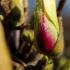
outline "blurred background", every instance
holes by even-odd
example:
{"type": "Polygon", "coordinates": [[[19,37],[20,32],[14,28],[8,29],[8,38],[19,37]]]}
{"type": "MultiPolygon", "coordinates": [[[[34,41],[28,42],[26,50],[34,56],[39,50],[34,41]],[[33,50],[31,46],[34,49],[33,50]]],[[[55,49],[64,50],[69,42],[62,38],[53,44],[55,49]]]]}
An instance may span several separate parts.
{"type": "MultiPolygon", "coordinates": [[[[64,34],[65,47],[65,53],[64,53],[69,59],[70,57],[70,0],[66,0],[66,2],[62,10],[61,16],[63,17],[63,22],[64,34]]],[[[35,5],[35,0],[28,0],[29,2],[29,11],[30,17],[33,12],[35,5]]],[[[58,7],[59,1],[61,0],[56,0],[57,7],[58,7]]]]}
{"type": "MultiPolygon", "coordinates": [[[[63,9],[62,8],[62,13],[61,14],[63,18],[63,23],[64,33],[64,37],[65,41],[64,39],[65,43],[65,55],[70,58],[70,0],[66,0],[66,2],[63,9]]],[[[57,0],[57,7],[58,5],[58,4],[60,0],[57,0]]]]}

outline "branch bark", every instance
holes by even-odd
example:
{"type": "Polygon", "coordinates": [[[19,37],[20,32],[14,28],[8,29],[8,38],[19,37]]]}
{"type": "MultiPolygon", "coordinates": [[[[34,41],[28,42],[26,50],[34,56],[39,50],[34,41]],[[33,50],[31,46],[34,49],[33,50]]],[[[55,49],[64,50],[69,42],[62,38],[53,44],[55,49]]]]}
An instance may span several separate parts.
{"type": "Polygon", "coordinates": [[[66,0],[60,0],[59,5],[57,9],[57,15],[60,16],[62,10],[65,4],[66,0]]]}

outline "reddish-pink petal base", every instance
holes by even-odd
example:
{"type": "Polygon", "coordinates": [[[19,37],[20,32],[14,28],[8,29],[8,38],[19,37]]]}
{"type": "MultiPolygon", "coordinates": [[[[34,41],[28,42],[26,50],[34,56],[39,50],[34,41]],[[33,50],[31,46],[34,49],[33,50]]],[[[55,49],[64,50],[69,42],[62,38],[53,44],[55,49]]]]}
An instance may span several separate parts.
{"type": "Polygon", "coordinates": [[[40,22],[39,25],[38,40],[39,48],[41,48],[41,50],[45,53],[51,52],[54,47],[55,42],[54,39],[54,38],[51,33],[50,29],[48,25],[48,21],[46,20],[44,16],[41,16],[40,22]]]}

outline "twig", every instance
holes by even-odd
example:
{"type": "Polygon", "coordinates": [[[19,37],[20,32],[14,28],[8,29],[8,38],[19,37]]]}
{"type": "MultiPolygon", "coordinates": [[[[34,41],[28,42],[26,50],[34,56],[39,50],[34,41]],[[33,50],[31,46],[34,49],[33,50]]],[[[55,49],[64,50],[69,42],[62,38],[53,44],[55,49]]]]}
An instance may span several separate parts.
{"type": "Polygon", "coordinates": [[[65,4],[66,0],[60,0],[57,10],[57,15],[60,16],[62,10],[65,4]]]}
{"type": "Polygon", "coordinates": [[[17,69],[15,70],[24,70],[24,66],[14,61],[12,61],[12,63],[14,67],[15,68],[17,69]]]}
{"type": "Polygon", "coordinates": [[[15,30],[15,44],[17,51],[19,47],[19,45],[20,41],[19,43],[20,39],[20,30],[15,30]]]}
{"type": "Polygon", "coordinates": [[[27,67],[27,64],[26,63],[15,56],[14,55],[12,60],[15,62],[16,62],[25,67],[27,67]]]}
{"type": "Polygon", "coordinates": [[[0,3],[1,6],[3,11],[4,16],[7,16],[10,11],[9,4],[10,0],[1,0],[0,3]]]}
{"type": "Polygon", "coordinates": [[[20,39],[21,35],[22,32],[24,28],[28,26],[27,23],[28,18],[27,20],[28,12],[28,0],[23,0],[24,10],[24,17],[23,15],[24,18],[24,24],[22,19],[21,23],[20,21],[21,24],[22,22],[23,24],[19,26],[14,29],[16,29],[15,34],[16,34],[15,37],[16,38],[15,43],[18,50],[19,50],[21,43],[20,39]]]}

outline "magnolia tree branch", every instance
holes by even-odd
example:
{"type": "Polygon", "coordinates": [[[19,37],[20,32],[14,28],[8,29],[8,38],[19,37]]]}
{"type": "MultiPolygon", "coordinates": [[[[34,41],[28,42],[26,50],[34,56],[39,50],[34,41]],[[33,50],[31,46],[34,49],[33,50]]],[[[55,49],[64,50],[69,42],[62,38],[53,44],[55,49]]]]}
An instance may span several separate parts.
{"type": "Polygon", "coordinates": [[[16,37],[15,42],[16,42],[15,45],[16,43],[16,48],[19,50],[21,42],[20,44],[20,38],[22,31],[26,25],[27,23],[26,19],[27,21],[28,12],[28,0],[23,0],[24,10],[24,17],[23,15],[24,19],[24,23],[22,19],[23,24],[18,27],[16,27],[15,35],[16,33],[15,39],[16,37]]]}
{"type": "Polygon", "coordinates": [[[60,0],[57,10],[57,15],[60,16],[62,10],[65,4],[66,0],[60,0]]]}

